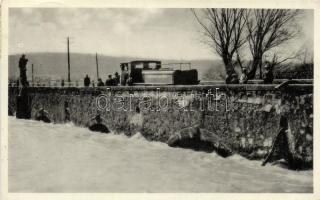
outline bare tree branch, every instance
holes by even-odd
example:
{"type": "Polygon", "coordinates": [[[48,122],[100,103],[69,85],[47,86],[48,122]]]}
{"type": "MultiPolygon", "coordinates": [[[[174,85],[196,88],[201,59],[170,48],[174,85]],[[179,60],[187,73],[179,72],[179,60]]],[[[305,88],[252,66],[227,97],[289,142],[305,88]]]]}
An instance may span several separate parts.
{"type": "Polygon", "coordinates": [[[249,45],[253,60],[251,68],[247,78],[251,79],[255,77],[256,71],[259,66],[260,70],[260,76],[262,75],[261,72],[262,59],[264,54],[271,49],[279,46],[296,36],[296,29],[292,28],[291,26],[299,12],[298,10],[280,9],[268,9],[270,10],[262,9],[258,9],[253,11],[254,15],[247,21],[246,26],[248,31],[248,35],[249,45]]]}
{"type": "Polygon", "coordinates": [[[223,9],[209,8],[207,9],[201,9],[200,12],[203,17],[201,18],[197,13],[195,9],[191,9],[197,21],[200,25],[205,33],[204,35],[209,39],[207,44],[211,47],[214,47],[216,52],[220,55],[224,63],[226,71],[228,75],[235,73],[233,60],[236,52],[239,49],[246,43],[247,38],[245,33],[245,29],[248,17],[249,10],[243,9],[223,9]]]}

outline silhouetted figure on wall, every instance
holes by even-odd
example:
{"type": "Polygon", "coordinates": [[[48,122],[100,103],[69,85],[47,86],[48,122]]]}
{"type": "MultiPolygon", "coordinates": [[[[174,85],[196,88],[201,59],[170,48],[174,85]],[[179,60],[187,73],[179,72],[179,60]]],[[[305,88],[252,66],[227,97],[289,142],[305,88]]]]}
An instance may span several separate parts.
{"type": "Polygon", "coordinates": [[[126,84],[129,86],[132,86],[133,85],[133,81],[131,75],[127,80],[126,84]]]}
{"type": "Polygon", "coordinates": [[[26,67],[28,60],[29,59],[26,59],[24,54],[20,57],[19,62],[20,75],[19,79],[21,86],[21,88],[17,97],[16,98],[17,111],[16,112],[16,118],[25,119],[30,119],[31,115],[31,109],[29,101],[29,95],[28,97],[27,92],[25,89],[28,85],[26,73],[26,67]]]}
{"type": "Polygon", "coordinates": [[[104,84],[102,80],[101,79],[100,77],[98,80],[97,86],[100,87],[100,86],[104,86],[104,84]]]}
{"type": "Polygon", "coordinates": [[[112,86],[116,84],[114,84],[114,79],[113,81],[112,75],[108,75],[108,78],[105,83],[107,87],[108,86],[112,86]]]}
{"type": "Polygon", "coordinates": [[[20,80],[22,87],[26,87],[28,84],[27,80],[26,71],[27,70],[26,67],[28,60],[29,59],[26,59],[24,54],[20,57],[19,62],[20,76],[20,80]]]}
{"type": "Polygon", "coordinates": [[[61,87],[64,87],[65,83],[63,78],[61,81],[61,87]]]}
{"type": "Polygon", "coordinates": [[[274,78],[271,65],[269,64],[271,63],[267,63],[265,66],[265,70],[263,79],[265,84],[270,84],[272,83],[274,78]]]}
{"type": "Polygon", "coordinates": [[[127,80],[129,77],[128,69],[127,66],[124,65],[126,64],[122,64],[121,67],[121,75],[120,79],[121,85],[126,85],[127,81],[127,80]]]}
{"type": "Polygon", "coordinates": [[[242,73],[240,77],[239,83],[242,84],[246,84],[248,80],[247,73],[247,72],[246,68],[242,68],[242,73]]]}
{"type": "Polygon", "coordinates": [[[84,79],[84,86],[87,87],[90,85],[90,78],[88,77],[88,73],[84,79]]]}
{"type": "Polygon", "coordinates": [[[115,85],[119,85],[120,81],[120,74],[119,76],[118,72],[115,73],[115,78],[114,79],[115,85]]]}

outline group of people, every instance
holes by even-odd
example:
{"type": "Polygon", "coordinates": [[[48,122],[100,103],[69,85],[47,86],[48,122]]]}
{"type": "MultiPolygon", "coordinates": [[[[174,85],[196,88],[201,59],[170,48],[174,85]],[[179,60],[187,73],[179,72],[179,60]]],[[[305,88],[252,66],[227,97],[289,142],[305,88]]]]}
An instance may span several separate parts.
{"type": "MultiPolygon", "coordinates": [[[[101,78],[98,78],[97,86],[99,87],[102,86],[112,86],[123,85],[121,86],[129,85],[129,86],[133,84],[133,82],[132,78],[129,74],[128,66],[127,67],[126,63],[122,64],[121,65],[121,76],[117,71],[114,75],[114,77],[111,76],[113,75],[108,75],[108,77],[106,81],[104,83],[101,78]]],[[[92,86],[94,86],[94,82],[92,82],[91,81],[89,76],[87,74],[84,79],[84,85],[85,87],[89,87],[91,83],[92,83],[92,86]]]]}
{"type": "MultiPolygon", "coordinates": [[[[239,79],[238,76],[236,72],[231,73],[231,75],[227,75],[226,78],[226,83],[229,84],[246,84],[248,81],[248,72],[247,68],[242,67],[241,74],[239,79]]],[[[270,63],[266,63],[265,67],[264,65],[265,70],[263,76],[263,83],[266,84],[272,84],[274,77],[271,64],[270,63]]]]}
{"type": "MultiPolygon", "coordinates": [[[[108,78],[104,83],[101,78],[98,78],[97,86],[99,87],[102,86],[115,86],[119,85],[120,81],[120,76],[117,71],[114,76],[113,78],[112,75],[108,75],[108,78]]],[[[91,83],[90,77],[87,75],[89,74],[87,74],[84,79],[84,85],[85,87],[89,87],[91,83]]],[[[94,82],[92,82],[93,87],[94,86],[94,82]]]]}

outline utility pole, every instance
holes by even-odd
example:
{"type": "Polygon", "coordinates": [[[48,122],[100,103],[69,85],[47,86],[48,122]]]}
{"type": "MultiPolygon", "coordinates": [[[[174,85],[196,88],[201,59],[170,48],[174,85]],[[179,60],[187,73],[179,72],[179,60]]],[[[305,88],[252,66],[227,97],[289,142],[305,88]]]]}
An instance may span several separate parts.
{"type": "Polygon", "coordinates": [[[70,57],[69,42],[69,36],[67,39],[67,49],[68,63],[68,79],[69,85],[71,81],[70,78],[70,57]]]}
{"type": "Polygon", "coordinates": [[[99,69],[98,60],[98,56],[96,52],[96,69],[97,77],[97,81],[99,78],[99,69]]]}

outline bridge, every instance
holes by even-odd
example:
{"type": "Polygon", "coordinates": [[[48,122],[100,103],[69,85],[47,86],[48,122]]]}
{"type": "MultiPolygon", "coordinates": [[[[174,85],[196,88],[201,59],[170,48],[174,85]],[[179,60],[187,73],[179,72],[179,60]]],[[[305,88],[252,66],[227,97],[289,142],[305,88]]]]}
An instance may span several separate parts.
{"type": "MultiPolygon", "coordinates": [[[[91,119],[98,115],[105,119],[104,126],[116,133],[120,133],[131,136],[139,131],[146,139],[168,143],[177,134],[184,138],[182,130],[191,130],[195,127],[205,131],[207,138],[219,138],[220,143],[226,146],[233,152],[238,153],[250,159],[261,159],[265,157],[272,147],[273,140],[280,129],[280,118],[284,116],[287,120],[290,147],[290,151],[312,167],[313,157],[313,82],[309,80],[300,80],[286,83],[282,88],[277,84],[238,84],[234,85],[219,83],[201,85],[179,86],[123,86],[101,87],[28,87],[24,89],[24,106],[19,105],[18,99],[22,89],[13,86],[9,87],[9,115],[25,114],[27,118],[35,119],[40,109],[46,110],[52,123],[65,123],[70,121],[79,126],[88,127],[94,123],[91,119]]],[[[191,138],[194,133],[190,134],[186,131],[191,138]]]]}

